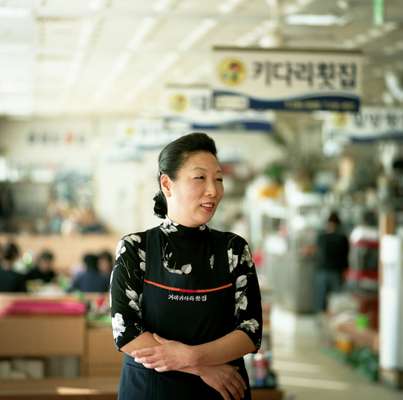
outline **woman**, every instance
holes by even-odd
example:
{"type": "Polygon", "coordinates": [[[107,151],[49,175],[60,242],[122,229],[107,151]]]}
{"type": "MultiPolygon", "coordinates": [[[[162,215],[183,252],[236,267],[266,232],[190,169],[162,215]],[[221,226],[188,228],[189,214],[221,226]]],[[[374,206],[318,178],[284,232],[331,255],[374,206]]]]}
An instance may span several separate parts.
{"type": "Polygon", "coordinates": [[[111,280],[111,306],[113,333],[117,348],[126,353],[120,382],[119,399],[175,400],[250,399],[250,390],[242,356],[259,349],[262,331],[260,294],[255,270],[247,243],[240,237],[230,232],[221,232],[208,228],[206,224],[212,217],[224,193],[222,171],[216,157],[215,142],[203,133],[191,133],[168,144],[159,155],[159,191],[155,197],[155,213],[164,220],[161,225],[145,232],[126,235],[118,244],[116,261],[111,280]]]}

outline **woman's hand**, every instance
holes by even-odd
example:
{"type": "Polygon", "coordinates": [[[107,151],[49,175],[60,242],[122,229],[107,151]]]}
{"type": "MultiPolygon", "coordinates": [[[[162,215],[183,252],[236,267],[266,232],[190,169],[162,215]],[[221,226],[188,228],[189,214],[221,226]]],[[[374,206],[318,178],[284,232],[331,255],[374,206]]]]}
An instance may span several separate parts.
{"type": "Polygon", "coordinates": [[[237,368],[227,364],[222,364],[224,365],[201,367],[199,368],[200,374],[200,378],[208,385],[220,393],[224,400],[232,400],[230,399],[238,400],[242,399],[245,391],[247,387],[243,379],[237,370],[237,368]]]}
{"type": "Polygon", "coordinates": [[[183,369],[194,365],[194,355],[192,349],[192,347],[176,341],[168,340],[162,338],[156,334],[153,334],[154,339],[161,344],[158,346],[145,348],[133,351],[131,354],[135,359],[136,362],[143,364],[145,368],[154,369],[159,372],[183,369]]]}

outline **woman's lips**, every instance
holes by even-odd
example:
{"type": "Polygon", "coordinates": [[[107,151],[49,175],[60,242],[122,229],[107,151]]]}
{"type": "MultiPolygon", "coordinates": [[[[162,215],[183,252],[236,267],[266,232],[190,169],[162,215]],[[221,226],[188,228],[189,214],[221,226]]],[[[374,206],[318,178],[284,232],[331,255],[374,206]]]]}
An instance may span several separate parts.
{"type": "Polygon", "coordinates": [[[201,206],[204,210],[208,212],[212,212],[214,210],[215,204],[216,203],[209,202],[205,202],[207,203],[202,203],[201,206]]]}

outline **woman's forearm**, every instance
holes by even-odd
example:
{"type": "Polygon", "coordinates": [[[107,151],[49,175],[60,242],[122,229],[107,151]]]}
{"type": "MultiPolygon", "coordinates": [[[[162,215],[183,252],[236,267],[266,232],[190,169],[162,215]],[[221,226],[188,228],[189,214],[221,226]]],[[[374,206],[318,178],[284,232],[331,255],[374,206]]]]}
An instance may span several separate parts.
{"type": "Polygon", "coordinates": [[[157,335],[146,332],[124,346],[120,349],[134,357],[137,362],[141,363],[147,368],[155,369],[159,372],[171,370],[183,370],[189,367],[189,372],[194,373],[199,368],[206,366],[222,365],[239,358],[248,353],[255,351],[256,347],[247,334],[240,330],[236,330],[215,340],[199,345],[187,345],[176,341],[168,340],[157,335]]]}
{"type": "Polygon", "coordinates": [[[120,348],[121,351],[131,356],[131,352],[145,348],[155,347],[156,346],[160,345],[154,338],[152,334],[149,332],[144,332],[137,337],[120,348]]]}
{"type": "Polygon", "coordinates": [[[247,334],[240,330],[236,330],[216,340],[199,345],[192,346],[193,358],[193,363],[192,367],[214,365],[224,364],[239,358],[256,350],[256,346],[252,341],[247,334]]]}

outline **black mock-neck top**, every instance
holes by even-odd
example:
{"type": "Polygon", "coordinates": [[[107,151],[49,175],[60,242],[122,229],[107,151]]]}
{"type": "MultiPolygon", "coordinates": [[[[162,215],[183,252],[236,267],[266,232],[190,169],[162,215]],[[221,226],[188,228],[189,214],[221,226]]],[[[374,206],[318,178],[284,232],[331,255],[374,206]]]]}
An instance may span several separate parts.
{"type": "Polygon", "coordinates": [[[113,335],[116,345],[119,349],[145,331],[156,333],[164,338],[192,345],[205,343],[219,338],[235,330],[240,330],[246,333],[258,349],[260,347],[262,331],[262,316],[260,292],[255,268],[247,241],[234,233],[217,231],[205,225],[193,228],[177,224],[167,218],[159,226],[146,231],[125,235],[120,241],[117,247],[115,264],[111,277],[111,308],[113,335]]]}

